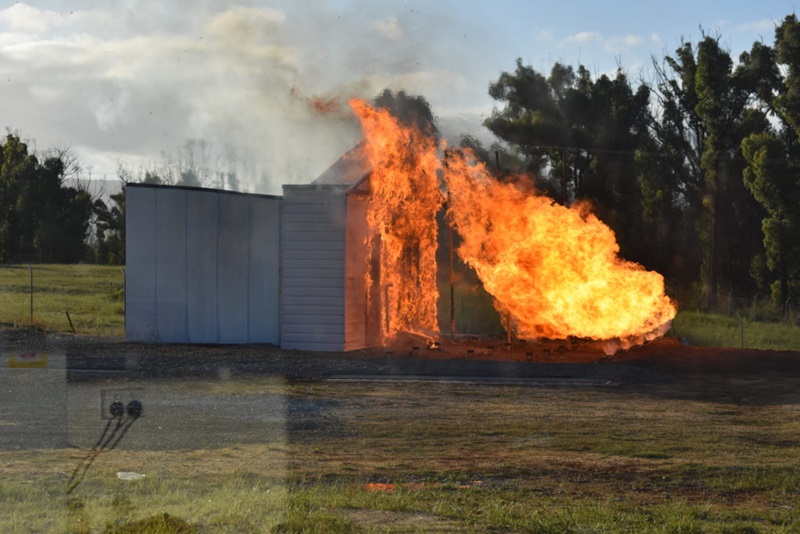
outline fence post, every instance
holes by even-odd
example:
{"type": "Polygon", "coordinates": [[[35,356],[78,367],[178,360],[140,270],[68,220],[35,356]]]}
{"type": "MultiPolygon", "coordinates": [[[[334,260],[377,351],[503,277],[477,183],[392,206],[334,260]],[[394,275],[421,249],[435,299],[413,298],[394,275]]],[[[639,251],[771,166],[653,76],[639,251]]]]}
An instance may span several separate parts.
{"type": "Polygon", "coordinates": [[[33,327],[34,302],[33,301],[34,297],[34,293],[33,274],[32,266],[29,262],[30,286],[30,326],[33,327]]]}
{"type": "Polygon", "coordinates": [[[127,290],[126,281],[126,271],[124,266],[123,265],[120,269],[122,274],[123,290],[122,294],[123,300],[123,314],[125,317],[126,313],[126,308],[125,310],[126,302],[126,288],[127,290]]]}
{"type": "Polygon", "coordinates": [[[740,332],[740,348],[743,349],[744,347],[744,337],[743,333],[744,329],[744,316],[738,313],[736,314],[739,320],[740,332]]]}

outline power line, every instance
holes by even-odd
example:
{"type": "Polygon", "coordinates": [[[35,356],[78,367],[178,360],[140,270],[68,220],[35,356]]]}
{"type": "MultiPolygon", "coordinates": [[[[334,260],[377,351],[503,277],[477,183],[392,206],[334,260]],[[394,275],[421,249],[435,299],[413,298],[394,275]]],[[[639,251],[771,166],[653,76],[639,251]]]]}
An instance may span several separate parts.
{"type": "MultiPolygon", "coordinates": [[[[635,155],[637,154],[649,156],[666,158],[671,156],[665,152],[630,150],[621,150],[583,147],[573,147],[554,145],[512,144],[514,146],[525,149],[552,150],[566,152],[578,152],[601,153],[620,155],[635,155]]],[[[772,162],[787,161],[790,159],[788,158],[764,158],[764,161],[772,162]]],[[[685,159],[690,156],[684,156],[685,159]]]]}
{"type": "Polygon", "coordinates": [[[553,145],[540,145],[520,144],[515,146],[525,149],[550,150],[578,152],[603,153],[621,155],[634,155],[639,154],[660,157],[666,157],[669,155],[662,152],[631,150],[608,149],[581,147],[573,147],[553,145]]]}

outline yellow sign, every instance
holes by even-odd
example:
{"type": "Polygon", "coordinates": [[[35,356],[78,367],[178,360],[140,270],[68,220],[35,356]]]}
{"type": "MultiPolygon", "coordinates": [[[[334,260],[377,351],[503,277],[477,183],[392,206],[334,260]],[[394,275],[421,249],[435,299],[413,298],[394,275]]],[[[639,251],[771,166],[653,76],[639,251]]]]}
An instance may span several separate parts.
{"type": "Polygon", "coordinates": [[[47,368],[47,354],[43,352],[20,352],[18,353],[9,353],[9,367],[14,368],[47,368]]]}

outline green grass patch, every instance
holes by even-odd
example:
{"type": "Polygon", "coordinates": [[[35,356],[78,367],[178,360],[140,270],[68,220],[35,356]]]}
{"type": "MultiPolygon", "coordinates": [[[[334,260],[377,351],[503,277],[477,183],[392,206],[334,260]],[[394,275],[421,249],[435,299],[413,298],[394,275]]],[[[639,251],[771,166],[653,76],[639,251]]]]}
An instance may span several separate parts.
{"type": "Polygon", "coordinates": [[[730,317],[725,315],[690,311],[680,311],[673,322],[673,335],[687,340],[691,344],[699,346],[716,347],[748,348],[770,350],[800,350],[800,327],[793,324],[762,322],[752,322],[746,318],[730,317]]]}
{"type": "Polygon", "coordinates": [[[80,486],[72,495],[65,492],[66,482],[64,475],[32,476],[23,481],[0,481],[0,526],[3,532],[104,532],[124,533],[133,532],[183,533],[196,532],[268,532],[284,520],[287,507],[287,495],[284,480],[261,479],[237,473],[225,476],[190,476],[154,470],[142,481],[131,482],[118,480],[112,472],[106,470],[80,486]]]}
{"type": "Polygon", "coordinates": [[[354,484],[338,483],[326,485],[318,484],[293,486],[290,492],[287,519],[275,530],[282,532],[522,532],[549,533],[699,533],[791,532],[794,524],[790,510],[780,514],[767,514],[756,511],[731,511],[679,498],[650,505],[640,505],[614,495],[593,499],[567,495],[546,496],[534,491],[502,487],[487,487],[464,490],[456,488],[444,488],[429,490],[397,490],[391,493],[369,492],[354,484]]]}
{"type": "Polygon", "coordinates": [[[0,322],[16,326],[32,326],[51,331],[71,331],[68,314],[77,333],[100,335],[124,335],[124,270],[118,266],[81,265],[32,265],[33,285],[33,313],[31,318],[31,269],[26,265],[0,265],[0,322]]]}

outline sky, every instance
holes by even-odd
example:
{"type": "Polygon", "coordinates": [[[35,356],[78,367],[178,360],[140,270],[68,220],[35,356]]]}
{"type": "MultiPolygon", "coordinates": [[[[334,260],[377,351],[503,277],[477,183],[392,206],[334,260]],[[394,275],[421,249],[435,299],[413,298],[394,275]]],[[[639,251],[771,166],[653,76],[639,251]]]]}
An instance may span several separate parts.
{"type": "Polygon", "coordinates": [[[623,68],[632,80],[650,79],[652,60],[673,52],[684,41],[697,42],[703,34],[717,36],[735,59],[758,39],[772,45],[775,25],[796,9],[794,3],[782,1],[730,2],[687,0],[625,2],[502,0],[419,0],[397,1],[357,0],[230,1],[226,0],[101,0],[30,0],[0,4],[0,119],[8,131],[17,133],[42,153],[52,148],[69,148],[82,163],[86,177],[116,180],[120,166],[132,172],[190,164],[214,174],[221,170],[234,172],[236,181],[206,184],[279,195],[283,183],[308,183],[360,139],[360,128],[345,104],[349,98],[374,98],[385,88],[426,96],[446,137],[455,142],[465,132],[489,141],[492,137],[481,125],[495,105],[486,89],[504,71],[514,70],[516,58],[546,74],[555,62],[586,66],[596,77],[623,68]],[[333,111],[322,114],[308,104],[310,98],[333,103],[333,111]]]}

